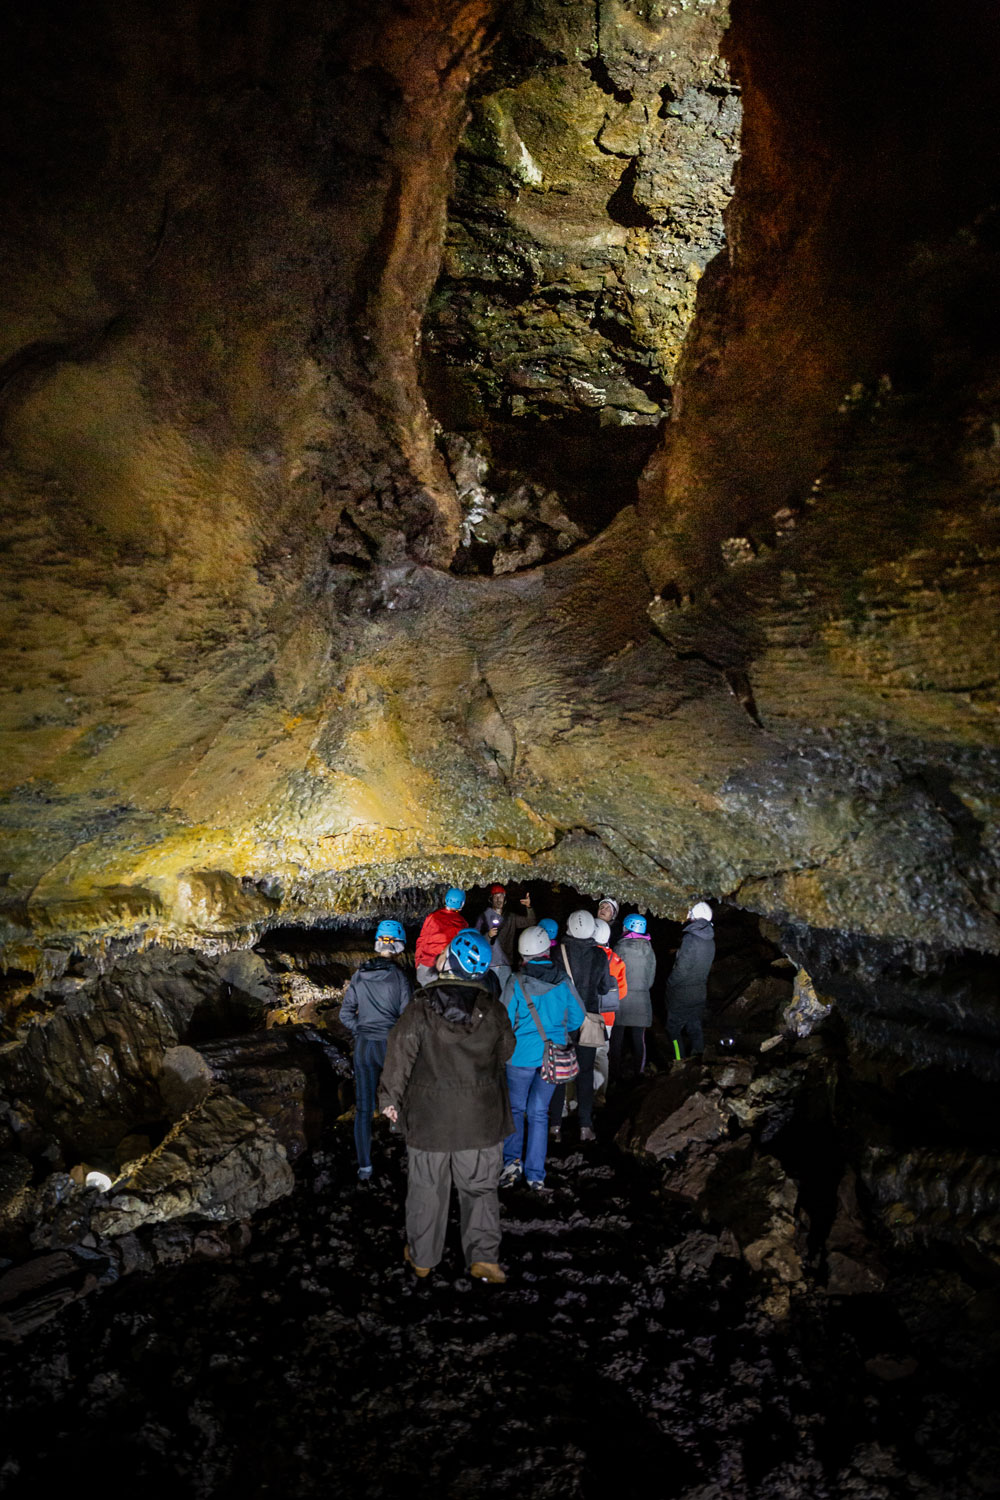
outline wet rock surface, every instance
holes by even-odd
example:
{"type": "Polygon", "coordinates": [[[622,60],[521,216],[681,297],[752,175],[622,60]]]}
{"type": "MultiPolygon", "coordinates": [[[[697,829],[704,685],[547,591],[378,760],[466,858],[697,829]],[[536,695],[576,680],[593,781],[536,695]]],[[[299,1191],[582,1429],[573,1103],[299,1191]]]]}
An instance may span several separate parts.
{"type": "MultiPolygon", "coordinates": [[[[586,1153],[567,1145],[550,1161],[549,1194],[505,1197],[503,1257],[511,1278],[504,1289],[469,1283],[452,1239],[440,1271],[419,1285],[403,1265],[401,1148],[378,1126],[375,1179],[368,1189],[356,1186],[349,1125],[344,1124],[299,1165],[295,1192],[255,1221],[249,1243],[204,1236],[199,1263],[134,1276],[70,1306],[82,1269],[67,1256],[35,1261],[33,1274],[66,1300],[58,1316],[3,1359],[3,1402],[10,1433],[3,1468],[5,1493],[27,1496],[86,1450],[113,1446],[117,1474],[157,1494],[182,1486],[191,1494],[464,1495],[646,1495],[654,1474],[661,1492],[680,1497],[920,1497],[953,1495],[958,1474],[968,1496],[995,1494],[997,1459],[989,1393],[998,1353],[990,1296],[955,1274],[895,1255],[887,1290],[851,1298],[806,1292],[780,1324],[766,1313],[758,1279],[728,1234],[706,1227],[693,1207],[677,1203],[662,1172],[601,1143],[586,1153]]],[[[10,1307],[26,1289],[2,1279],[0,1293],[10,1307]]]]}
{"type": "Polygon", "coordinates": [[[462,537],[453,565],[457,572],[507,573],[550,560],[600,529],[635,496],[637,478],[671,409],[671,389],[685,336],[694,316],[699,278],[724,243],[723,211],[732,195],[740,122],[740,98],[720,51],[729,7],[709,0],[691,8],[533,0],[509,7],[505,25],[470,98],[470,122],[459,147],[439,277],[423,325],[422,374],[463,510],[462,537]]]}
{"type": "Polygon", "coordinates": [[[722,214],[730,198],[738,145],[741,102],[719,49],[728,20],[727,4],[706,0],[694,7],[640,9],[615,0],[596,6],[577,0],[512,5],[506,26],[471,97],[471,122],[460,145],[440,275],[425,316],[423,351],[433,393],[436,377],[453,412],[522,418],[589,414],[595,426],[657,424],[669,410],[670,387],[694,307],[698,278],[724,241],[722,214]]]}

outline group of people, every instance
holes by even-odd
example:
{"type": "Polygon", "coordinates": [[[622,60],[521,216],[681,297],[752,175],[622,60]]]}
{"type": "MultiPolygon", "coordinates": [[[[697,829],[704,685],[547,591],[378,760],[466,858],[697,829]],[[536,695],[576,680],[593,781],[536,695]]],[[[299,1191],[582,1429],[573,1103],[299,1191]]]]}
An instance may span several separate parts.
{"type": "MultiPolygon", "coordinates": [[[[405,1258],[419,1278],[427,1276],[443,1255],[451,1188],[458,1190],[463,1248],[471,1276],[491,1283],[507,1280],[499,1264],[500,1220],[498,1188],[523,1182],[530,1191],[543,1192],[548,1143],[561,1136],[567,1079],[575,1084],[580,1141],[594,1141],[595,1074],[605,1086],[628,1071],[643,1074],[656,963],[645,916],[633,912],[618,926],[618,902],[603,895],[596,915],[582,908],[569,915],[564,936],[552,917],[537,921],[528,895],[508,910],[506,888],[493,885],[486,909],[473,927],[464,918],[465,891],[450,888],[442,906],[424,919],[415,949],[417,992],[402,962],[407,942],[402,924],[387,919],[377,926],[374,957],[361,964],[346,990],[340,1019],[355,1038],[355,1137],[360,1181],[371,1178],[372,1117],[376,1105],[406,1139],[408,1173],[405,1258]]],[[[705,901],[690,909],[666,989],[669,1033],[675,1058],[700,1053],[707,980],[715,949],[712,909],[705,901]]]]}

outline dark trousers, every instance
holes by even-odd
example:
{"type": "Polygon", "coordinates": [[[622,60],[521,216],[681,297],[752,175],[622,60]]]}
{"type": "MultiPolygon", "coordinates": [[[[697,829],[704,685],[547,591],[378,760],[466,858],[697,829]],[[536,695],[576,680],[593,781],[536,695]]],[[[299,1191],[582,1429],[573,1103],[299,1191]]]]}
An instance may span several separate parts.
{"type": "MultiPolygon", "coordinates": [[[[593,1127],[594,1067],[597,1048],[578,1046],[576,1048],[580,1071],[575,1081],[576,1085],[578,1109],[578,1120],[581,1127],[593,1127]]],[[[566,1089],[566,1085],[558,1085],[554,1091],[549,1110],[549,1126],[559,1126],[561,1121],[566,1089]]]]}
{"type": "Polygon", "coordinates": [[[617,1021],[611,1031],[609,1045],[609,1060],[612,1082],[621,1082],[624,1058],[630,1056],[632,1064],[631,1070],[639,1077],[644,1070],[646,1058],[645,1041],[645,1027],[623,1026],[617,1021]]]}
{"type": "Polygon", "coordinates": [[[704,1047],[703,1018],[706,1000],[703,996],[693,998],[681,997],[673,998],[667,995],[668,1018],[668,1031],[672,1042],[677,1041],[681,1057],[702,1053],[704,1047]]]}
{"type": "Polygon", "coordinates": [[[408,1183],[406,1205],[407,1240],[413,1264],[433,1269],[443,1255],[452,1183],[456,1186],[459,1199],[461,1238],[467,1267],[476,1262],[496,1263],[498,1257],[501,1231],[498,1186],[502,1162],[502,1142],[492,1147],[451,1152],[431,1152],[408,1147],[408,1183]]]}
{"type": "Polygon", "coordinates": [[[376,1106],[378,1084],[386,1056],[386,1038],[358,1037],[355,1042],[354,1059],[355,1085],[355,1110],[354,1137],[359,1168],[371,1167],[372,1116],[376,1106]]]}

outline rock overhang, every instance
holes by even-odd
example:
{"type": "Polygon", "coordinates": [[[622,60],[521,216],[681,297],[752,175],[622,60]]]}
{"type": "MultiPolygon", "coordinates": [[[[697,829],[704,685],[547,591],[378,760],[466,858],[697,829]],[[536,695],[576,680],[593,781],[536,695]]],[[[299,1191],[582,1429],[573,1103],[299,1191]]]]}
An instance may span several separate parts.
{"type": "MultiPolygon", "coordinates": [[[[996,566],[989,521],[991,384],[981,380],[951,424],[864,392],[844,414],[829,399],[842,358],[828,327],[795,403],[807,400],[832,452],[864,472],[790,505],[791,524],[760,512],[791,472],[770,439],[752,445],[761,498],[737,498],[718,463],[806,371],[798,355],[769,373],[764,394],[745,378],[756,348],[747,312],[769,308],[759,362],[792,316],[762,269],[759,227],[738,217],[788,166],[787,145],[769,103],[800,107],[791,84],[775,90],[753,49],[758,16],[738,17],[736,53],[749,90],[751,149],[729,217],[744,236],[735,256],[697,284],[699,314],[681,382],[686,401],[644,483],[640,506],[561,560],[501,579],[454,578],[441,568],[458,536],[459,510],[420,395],[414,350],[444,228],[444,185],[461,127],[460,99],[482,31],[483,6],[416,9],[373,74],[370,37],[348,58],[341,112],[326,142],[343,151],[359,99],[377,107],[383,139],[354,135],[353,181],[371,173],[372,202],[363,210],[316,197],[315,138],[264,156],[251,173],[256,192],[280,163],[291,210],[273,221],[273,248],[248,239],[254,286],[273,287],[281,259],[300,268],[280,285],[281,320],[229,306],[226,278],[211,280],[222,319],[174,345],[162,285],[151,320],[59,345],[13,384],[12,577],[20,598],[11,629],[6,902],[12,964],[43,947],[135,935],[224,946],[297,914],[308,920],[387,909],[410,888],[534,871],[591,890],[610,883],[647,909],[677,916],[694,894],[733,899],[779,921],[892,941],[996,951],[996,680],[988,648],[996,566]],[[98,398],[85,406],[121,437],[135,417],[137,366],[150,440],[102,480],[65,424],[73,381],[98,398]],[[442,49],[463,60],[443,114],[429,82],[442,49]],[[919,427],[931,436],[887,494],[864,478],[892,471],[919,427]],[[405,99],[385,84],[402,57],[420,56],[405,99]],[[947,508],[946,545],[929,541],[947,508]],[[337,300],[367,256],[350,300],[337,300]],[[395,170],[402,195],[382,193],[395,170]]],[[[132,258],[165,269],[174,292],[219,255],[217,205],[200,217],[196,198],[185,208],[183,256],[162,211],[132,258]]],[[[812,284],[804,198],[773,199],[792,240],[790,297],[812,284]]],[[[632,61],[613,89],[631,89],[642,52],[626,7],[614,7],[632,61]]],[[[108,170],[126,199],[136,186],[125,160],[108,170]]],[[[275,54],[279,93],[292,77],[275,54]]]]}

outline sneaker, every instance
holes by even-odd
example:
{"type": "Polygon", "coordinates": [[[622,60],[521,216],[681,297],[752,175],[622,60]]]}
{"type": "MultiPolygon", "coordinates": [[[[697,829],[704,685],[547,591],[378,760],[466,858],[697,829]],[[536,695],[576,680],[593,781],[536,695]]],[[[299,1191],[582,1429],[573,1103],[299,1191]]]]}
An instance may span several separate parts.
{"type": "Polygon", "coordinates": [[[499,1180],[499,1187],[506,1188],[515,1185],[520,1179],[522,1175],[522,1166],[520,1161],[512,1161],[503,1168],[499,1180]]]}
{"type": "Polygon", "coordinates": [[[497,1263],[475,1262],[469,1267],[469,1273],[472,1278],[496,1284],[504,1284],[507,1279],[505,1273],[497,1263]]]}
{"type": "Polygon", "coordinates": [[[549,1191],[542,1180],[527,1180],[526,1186],[533,1192],[542,1193],[549,1191]]]}
{"type": "Polygon", "coordinates": [[[596,1140],[596,1133],[590,1126],[581,1126],[579,1137],[581,1142],[592,1142],[596,1140]]]}
{"type": "Polygon", "coordinates": [[[416,1265],[412,1258],[409,1246],[407,1244],[404,1248],[404,1261],[411,1266],[414,1272],[418,1278],[424,1278],[428,1276],[432,1268],[428,1267],[421,1267],[416,1265]]]}
{"type": "Polygon", "coordinates": [[[360,1167],[358,1170],[358,1180],[361,1182],[367,1182],[372,1178],[373,1170],[372,1166],[360,1167]]]}

